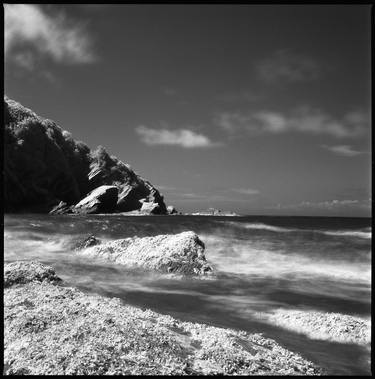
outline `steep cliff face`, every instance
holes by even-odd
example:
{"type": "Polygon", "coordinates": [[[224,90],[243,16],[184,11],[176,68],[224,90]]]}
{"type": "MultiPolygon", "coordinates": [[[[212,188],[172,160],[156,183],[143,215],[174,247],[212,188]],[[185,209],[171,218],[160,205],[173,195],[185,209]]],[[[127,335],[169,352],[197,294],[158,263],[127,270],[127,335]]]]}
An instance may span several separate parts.
{"type": "Polygon", "coordinates": [[[158,204],[157,213],[166,214],[166,207],[162,197],[156,188],[150,183],[138,175],[127,165],[107,153],[102,146],[93,152],[85,143],[74,140],[69,132],[63,130],[53,121],[40,117],[31,110],[4,96],[4,196],[6,212],[23,211],[48,212],[61,201],[71,205],[75,205],[94,189],[103,185],[115,185],[118,189],[118,199],[115,211],[133,211],[141,208],[144,201],[158,204]]]}

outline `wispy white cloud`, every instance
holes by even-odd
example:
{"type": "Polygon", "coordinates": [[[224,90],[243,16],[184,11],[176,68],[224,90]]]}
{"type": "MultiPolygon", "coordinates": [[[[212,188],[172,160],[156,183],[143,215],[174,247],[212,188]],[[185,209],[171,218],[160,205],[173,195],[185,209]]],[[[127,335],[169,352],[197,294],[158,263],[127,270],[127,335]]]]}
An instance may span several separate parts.
{"type": "Polygon", "coordinates": [[[270,58],[259,61],[256,65],[256,71],[260,78],[268,82],[272,82],[287,81],[294,82],[307,81],[318,78],[320,73],[320,69],[317,63],[313,59],[294,52],[288,49],[277,50],[270,58]]]}
{"type": "Polygon", "coordinates": [[[365,154],[366,152],[354,150],[351,146],[347,145],[338,145],[330,146],[326,145],[322,145],[320,146],[328,150],[337,155],[343,156],[346,157],[351,157],[356,156],[361,154],[365,154]]]}
{"type": "Polygon", "coordinates": [[[342,208],[354,207],[367,209],[371,207],[371,199],[360,200],[356,199],[347,199],[341,200],[333,199],[335,200],[330,200],[319,202],[303,201],[299,203],[293,204],[278,204],[276,208],[279,209],[321,209],[330,210],[342,208]]]}
{"type": "Polygon", "coordinates": [[[140,136],[142,142],[148,145],[173,145],[180,146],[184,148],[207,148],[216,147],[221,145],[220,143],[211,141],[206,135],[200,134],[188,129],[179,129],[173,130],[162,128],[164,129],[154,129],[142,125],[135,128],[136,133],[140,136]]]}
{"type": "Polygon", "coordinates": [[[346,113],[340,120],[318,109],[314,109],[307,106],[303,106],[295,109],[288,113],[279,112],[267,110],[247,112],[223,112],[216,115],[214,121],[219,126],[224,130],[231,133],[242,131],[246,131],[253,134],[258,134],[269,133],[278,134],[288,132],[295,132],[315,134],[327,134],[338,138],[349,137],[357,137],[364,133],[369,127],[369,117],[363,112],[358,111],[346,113]]]}
{"type": "Polygon", "coordinates": [[[230,191],[237,193],[245,195],[255,195],[260,193],[260,191],[255,189],[247,188],[234,188],[230,191]]]}
{"type": "Polygon", "coordinates": [[[43,7],[33,4],[4,4],[4,37],[5,57],[12,60],[22,66],[26,66],[30,69],[34,64],[37,57],[47,57],[51,58],[57,62],[72,63],[87,63],[91,62],[95,59],[92,50],[92,43],[90,37],[82,26],[78,26],[67,19],[66,15],[60,12],[53,14],[47,14],[43,7]]]}

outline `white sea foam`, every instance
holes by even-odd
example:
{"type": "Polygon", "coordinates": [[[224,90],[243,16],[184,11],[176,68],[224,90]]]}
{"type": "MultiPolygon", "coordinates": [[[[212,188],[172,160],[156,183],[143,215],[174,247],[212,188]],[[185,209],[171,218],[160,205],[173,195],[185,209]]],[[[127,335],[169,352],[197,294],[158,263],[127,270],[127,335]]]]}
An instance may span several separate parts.
{"type": "Polygon", "coordinates": [[[371,271],[370,264],[363,262],[357,262],[342,260],[337,260],[326,258],[318,258],[295,254],[282,251],[273,251],[263,247],[261,243],[253,243],[250,241],[239,241],[235,239],[224,238],[211,235],[202,235],[201,237],[206,245],[206,257],[215,267],[219,271],[230,273],[256,276],[263,277],[284,278],[292,276],[294,278],[305,278],[324,277],[338,280],[359,282],[366,284],[370,283],[371,277],[371,271]]]}
{"type": "MultiPolygon", "coordinates": [[[[262,223],[244,223],[240,222],[224,221],[225,224],[245,229],[260,230],[264,230],[273,232],[288,233],[292,232],[313,233],[321,233],[327,235],[333,236],[354,237],[361,238],[370,239],[372,234],[370,228],[351,230],[333,230],[329,231],[318,229],[310,229],[288,228],[275,226],[262,223]]],[[[219,222],[223,223],[223,221],[219,221],[219,222]]]]}
{"type": "Polygon", "coordinates": [[[371,239],[372,235],[371,230],[370,232],[366,231],[359,230],[355,231],[343,231],[337,230],[339,231],[322,231],[320,232],[326,235],[338,236],[349,237],[355,237],[367,239],[371,239]]]}
{"type": "Polygon", "coordinates": [[[228,221],[230,222],[224,221],[227,224],[238,227],[246,229],[265,230],[276,232],[290,232],[299,231],[299,229],[291,229],[282,227],[278,227],[261,223],[243,223],[228,221]]]}

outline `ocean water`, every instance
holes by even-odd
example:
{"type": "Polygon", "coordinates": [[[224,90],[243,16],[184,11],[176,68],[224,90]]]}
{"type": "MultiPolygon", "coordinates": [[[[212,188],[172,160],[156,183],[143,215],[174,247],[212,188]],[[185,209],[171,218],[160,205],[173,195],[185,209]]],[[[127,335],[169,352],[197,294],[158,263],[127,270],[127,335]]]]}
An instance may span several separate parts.
{"type": "Polygon", "coordinates": [[[259,332],[326,369],[331,375],[370,375],[370,352],[368,348],[353,344],[312,339],[296,331],[287,330],[255,317],[260,312],[271,312],[277,309],[298,310],[341,313],[368,319],[371,315],[371,220],[362,218],[276,217],[147,216],[97,215],[86,216],[72,215],[51,216],[43,215],[4,215],[4,258],[6,262],[22,259],[29,260],[34,259],[53,266],[66,285],[77,287],[86,292],[121,298],[127,303],[173,316],[186,321],[207,323],[215,326],[259,332]],[[136,236],[142,237],[168,233],[177,233],[189,230],[195,231],[205,243],[207,259],[217,273],[213,278],[205,279],[184,278],[122,267],[98,260],[80,257],[71,249],[73,241],[91,234],[106,240],[136,236]]]}

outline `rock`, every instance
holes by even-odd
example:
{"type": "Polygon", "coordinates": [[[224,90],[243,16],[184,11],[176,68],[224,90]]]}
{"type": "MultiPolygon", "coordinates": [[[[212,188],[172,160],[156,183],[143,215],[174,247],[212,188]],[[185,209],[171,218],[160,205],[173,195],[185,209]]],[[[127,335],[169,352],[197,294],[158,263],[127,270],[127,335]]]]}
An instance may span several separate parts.
{"type": "Polygon", "coordinates": [[[59,204],[52,208],[52,210],[48,213],[51,214],[69,214],[73,213],[72,208],[72,206],[70,206],[66,203],[62,201],[59,204]]]}
{"type": "Polygon", "coordinates": [[[343,314],[335,313],[281,309],[278,309],[270,313],[263,313],[257,314],[257,317],[283,328],[307,335],[311,339],[325,340],[346,343],[350,343],[362,345],[369,345],[371,341],[371,329],[370,320],[343,314]]]}
{"type": "Polygon", "coordinates": [[[171,205],[167,207],[167,213],[171,215],[173,214],[177,214],[178,213],[174,206],[171,205]]]}
{"type": "Polygon", "coordinates": [[[144,201],[142,204],[140,211],[145,214],[159,214],[161,213],[160,208],[158,204],[153,202],[148,202],[144,201]]]}
{"type": "Polygon", "coordinates": [[[166,375],[170,376],[193,375],[316,375],[325,373],[311,362],[292,352],[285,349],[276,342],[261,335],[209,326],[205,324],[183,322],[169,316],[123,304],[120,300],[86,294],[76,289],[45,282],[31,282],[21,286],[6,288],[4,292],[4,375],[166,375]]]}
{"type": "Polygon", "coordinates": [[[4,265],[4,287],[6,288],[12,286],[16,284],[24,284],[33,281],[38,281],[40,282],[44,280],[54,282],[60,281],[61,279],[57,277],[53,269],[50,267],[35,261],[18,261],[10,263],[4,265]]]}
{"type": "Polygon", "coordinates": [[[74,140],[69,132],[63,130],[54,122],[41,117],[20,104],[4,96],[4,196],[5,212],[38,212],[47,213],[53,210],[53,214],[71,212],[63,206],[55,210],[56,205],[61,201],[71,206],[79,202],[91,191],[98,187],[105,185],[117,187],[121,195],[117,211],[127,211],[141,209],[141,203],[137,200],[144,198],[159,205],[161,213],[166,214],[166,207],[162,196],[152,184],[134,172],[129,165],[108,154],[104,148],[100,146],[94,152],[82,142],[74,140]]]}
{"type": "Polygon", "coordinates": [[[74,206],[73,211],[75,213],[93,214],[96,213],[110,213],[114,211],[116,207],[117,202],[118,190],[116,186],[101,186],[90,192],[84,199],[74,206]]]}
{"type": "Polygon", "coordinates": [[[75,250],[79,250],[86,249],[86,248],[98,245],[102,242],[94,236],[92,235],[91,235],[79,241],[74,244],[73,249],[75,250]]]}
{"type": "Polygon", "coordinates": [[[207,262],[204,253],[204,244],[194,232],[189,231],[173,235],[162,235],[140,238],[136,237],[116,240],[98,245],[79,251],[79,254],[89,257],[100,258],[119,264],[138,267],[165,272],[189,275],[204,275],[209,274],[213,271],[207,262]]]}
{"type": "Polygon", "coordinates": [[[140,200],[140,196],[145,195],[138,191],[138,187],[126,186],[124,186],[118,196],[118,200],[117,202],[116,209],[121,212],[127,212],[131,211],[138,210],[141,208],[142,204],[139,200],[140,200]]]}

